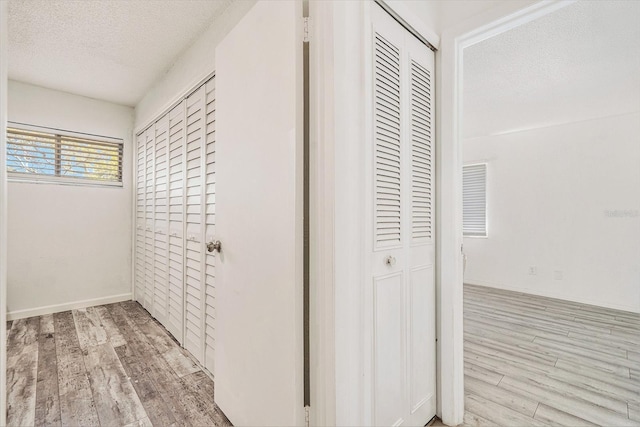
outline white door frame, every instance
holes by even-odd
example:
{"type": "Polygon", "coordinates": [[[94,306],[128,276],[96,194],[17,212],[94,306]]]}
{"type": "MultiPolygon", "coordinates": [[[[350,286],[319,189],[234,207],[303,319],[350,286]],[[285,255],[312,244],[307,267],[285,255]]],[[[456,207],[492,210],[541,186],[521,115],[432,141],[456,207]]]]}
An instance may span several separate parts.
{"type": "Polygon", "coordinates": [[[446,425],[456,425],[462,423],[464,418],[464,388],[463,333],[462,208],[462,169],[463,163],[461,134],[463,118],[463,52],[465,48],[553,12],[574,2],[574,0],[519,0],[506,2],[479,15],[468,19],[442,34],[441,45],[436,62],[437,93],[436,109],[439,120],[437,128],[437,174],[438,240],[437,258],[439,299],[439,345],[438,387],[439,415],[446,425]]]}
{"type": "Polygon", "coordinates": [[[7,100],[8,96],[7,67],[8,33],[7,28],[7,2],[0,2],[0,426],[6,425],[6,320],[7,292],[7,197],[6,150],[7,100]]]}

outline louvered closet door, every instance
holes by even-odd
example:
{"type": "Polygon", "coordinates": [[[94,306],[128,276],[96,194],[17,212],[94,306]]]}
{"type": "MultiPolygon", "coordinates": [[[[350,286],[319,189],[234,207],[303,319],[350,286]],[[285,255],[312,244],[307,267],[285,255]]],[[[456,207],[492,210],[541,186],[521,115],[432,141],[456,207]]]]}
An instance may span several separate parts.
{"type": "Polygon", "coordinates": [[[202,193],[203,179],[203,148],[205,124],[205,89],[204,85],[186,99],[186,209],[185,294],[185,327],[184,346],[199,361],[203,364],[204,356],[203,335],[204,331],[203,262],[203,249],[205,244],[203,240],[203,197],[202,193]]]}
{"type": "Polygon", "coordinates": [[[154,227],[154,202],[155,194],[154,175],[155,165],[154,160],[155,156],[154,137],[154,125],[144,132],[145,140],[145,225],[145,288],[143,306],[151,313],[153,308],[154,280],[154,248],[155,244],[154,227]]]}
{"type": "Polygon", "coordinates": [[[168,264],[169,278],[168,301],[168,314],[167,321],[164,325],[181,344],[183,343],[183,336],[184,314],[183,310],[184,292],[184,228],[185,200],[184,196],[185,146],[185,103],[184,101],[169,112],[169,140],[168,171],[169,185],[168,190],[169,210],[168,214],[169,226],[169,255],[168,264]]]}
{"type": "Polygon", "coordinates": [[[154,254],[154,291],[152,315],[163,324],[166,324],[167,316],[168,290],[168,208],[167,186],[168,172],[167,160],[169,116],[165,115],[155,123],[155,133],[154,150],[155,154],[154,199],[154,233],[155,237],[154,254]]]}
{"type": "Polygon", "coordinates": [[[146,176],[145,167],[145,156],[146,142],[144,134],[139,134],[136,139],[136,221],[135,244],[135,279],[134,298],[141,303],[144,303],[145,280],[145,194],[146,196],[145,187],[146,176]]]}
{"type": "MultiPolygon", "coordinates": [[[[206,112],[205,129],[205,201],[204,206],[205,242],[212,242],[215,238],[215,186],[216,180],[215,169],[215,83],[213,78],[205,84],[206,101],[205,114],[206,112]]],[[[214,372],[215,328],[215,268],[216,252],[207,252],[203,247],[205,258],[204,272],[205,276],[205,327],[204,341],[205,349],[204,366],[212,373],[214,372]]]]}
{"type": "Polygon", "coordinates": [[[370,293],[373,342],[371,360],[374,368],[372,382],[373,421],[375,425],[425,425],[435,414],[435,307],[433,217],[432,137],[433,133],[432,94],[433,53],[410,34],[377,5],[373,5],[373,67],[371,173],[372,197],[369,203],[372,209],[371,264],[372,276],[370,293]]]}

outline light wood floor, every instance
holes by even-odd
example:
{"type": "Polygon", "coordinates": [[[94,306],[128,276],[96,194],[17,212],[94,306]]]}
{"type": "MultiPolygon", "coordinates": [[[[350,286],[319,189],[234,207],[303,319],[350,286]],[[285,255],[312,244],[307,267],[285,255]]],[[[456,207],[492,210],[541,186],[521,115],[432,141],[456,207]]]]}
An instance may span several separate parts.
{"type": "Polygon", "coordinates": [[[137,302],[126,302],[8,322],[7,364],[8,426],[55,425],[106,426],[189,425],[198,426],[231,425],[213,401],[213,382],[157,322],[137,302]]]}
{"type": "Polygon", "coordinates": [[[465,426],[592,426],[640,426],[640,315],[557,300],[475,286],[465,285],[464,297],[465,375],[465,426]]]}

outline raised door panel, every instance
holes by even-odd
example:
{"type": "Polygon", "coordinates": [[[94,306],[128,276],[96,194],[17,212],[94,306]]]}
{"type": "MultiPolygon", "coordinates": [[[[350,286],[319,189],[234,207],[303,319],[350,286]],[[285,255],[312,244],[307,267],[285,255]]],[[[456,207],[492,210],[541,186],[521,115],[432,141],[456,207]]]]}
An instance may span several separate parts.
{"type": "Polygon", "coordinates": [[[155,123],[154,136],[155,167],[154,188],[154,234],[155,238],[154,251],[154,293],[152,315],[163,324],[166,324],[167,311],[168,285],[168,238],[167,171],[168,128],[169,116],[165,115],[155,123]]]}
{"type": "Polygon", "coordinates": [[[184,313],[183,309],[184,295],[184,228],[185,202],[184,191],[185,181],[184,176],[185,166],[184,162],[186,147],[184,143],[185,137],[185,100],[169,111],[168,152],[168,216],[169,244],[168,267],[169,280],[167,320],[166,327],[182,345],[183,339],[184,313]]]}
{"type": "Polygon", "coordinates": [[[406,396],[406,383],[405,379],[406,367],[406,347],[405,343],[406,319],[404,281],[404,275],[400,272],[374,279],[374,408],[374,421],[377,426],[401,425],[404,421],[406,396]]]}
{"type": "Polygon", "coordinates": [[[136,220],[135,243],[135,276],[134,299],[142,303],[144,302],[145,280],[145,194],[146,196],[145,185],[146,176],[145,167],[145,156],[146,142],[144,132],[136,137],[136,220]]]}
{"type": "MultiPolygon", "coordinates": [[[[205,110],[205,146],[204,209],[204,222],[205,242],[212,242],[215,238],[215,185],[216,179],[215,168],[215,82],[213,78],[205,84],[206,105],[205,110]]],[[[204,302],[205,312],[204,343],[205,347],[204,366],[209,372],[214,373],[215,331],[215,270],[216,252],[205,252],[204,276],[205,280],[205,298],[204,302]]]]}
{"type": "Polygon", "coordinates": [[[203,198],[202,194],[203,178],[203,154],[204,130],[205,88],[201,87],[186,99],[186,210],[185,293],[185,328],[184,347],[191,352],[193,356],[202,363],[203,359],[204,300],[203,295],[203,246],[203,198]]]}

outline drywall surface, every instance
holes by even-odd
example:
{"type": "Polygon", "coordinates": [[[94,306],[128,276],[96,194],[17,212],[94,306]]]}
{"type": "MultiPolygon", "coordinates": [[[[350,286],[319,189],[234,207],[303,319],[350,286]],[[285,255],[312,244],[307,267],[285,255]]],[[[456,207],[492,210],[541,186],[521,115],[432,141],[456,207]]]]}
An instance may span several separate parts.
{"type": "Polygon", "coordinates": [[[215,48],[224,37],[251,8],[255,4],[255,0],[234,1],[222,14],[215,17],[210,25],[198,39],[180,55],[170,69],[154,84],[137,105],[135,111],[135,129],[145,126],[152,120],[157,119],[159,114],[176,100],[182,97],[200,81],[210,74],[215,71],[215,48]]]}
{"type": "Polygon", "coordinates": [[[457,0],[455,1],[438,1],[439,5],[439,31],[443,32],[469,19],[479,15],[495,7],[501,6],[505,0],[457,0]]]}
{"type": "Polygon", "coordinates": [[[133,117],[132,108],[55,91],[10,80],[8,95],[8,116],[11,121],[124,139],[123,187],[96,187],[37,183],[9,182],[8,213],[8,309],[12,317],[64,310],[88,300],[98,303],[112,300],[120,296],[125,299],[131,293],[131,248],[132,204],[131,144],[133,117]]]}
{"type": "Polygon", "coordinates": [[[519,291],[636,312],[640,312],[640,185],[640,112],[511,133],[464,140],[464,164],[483,162],[488,164],[487,192],[488,238],[464,238],[464,248],[468,258],[464,282],[519,291]]]}

